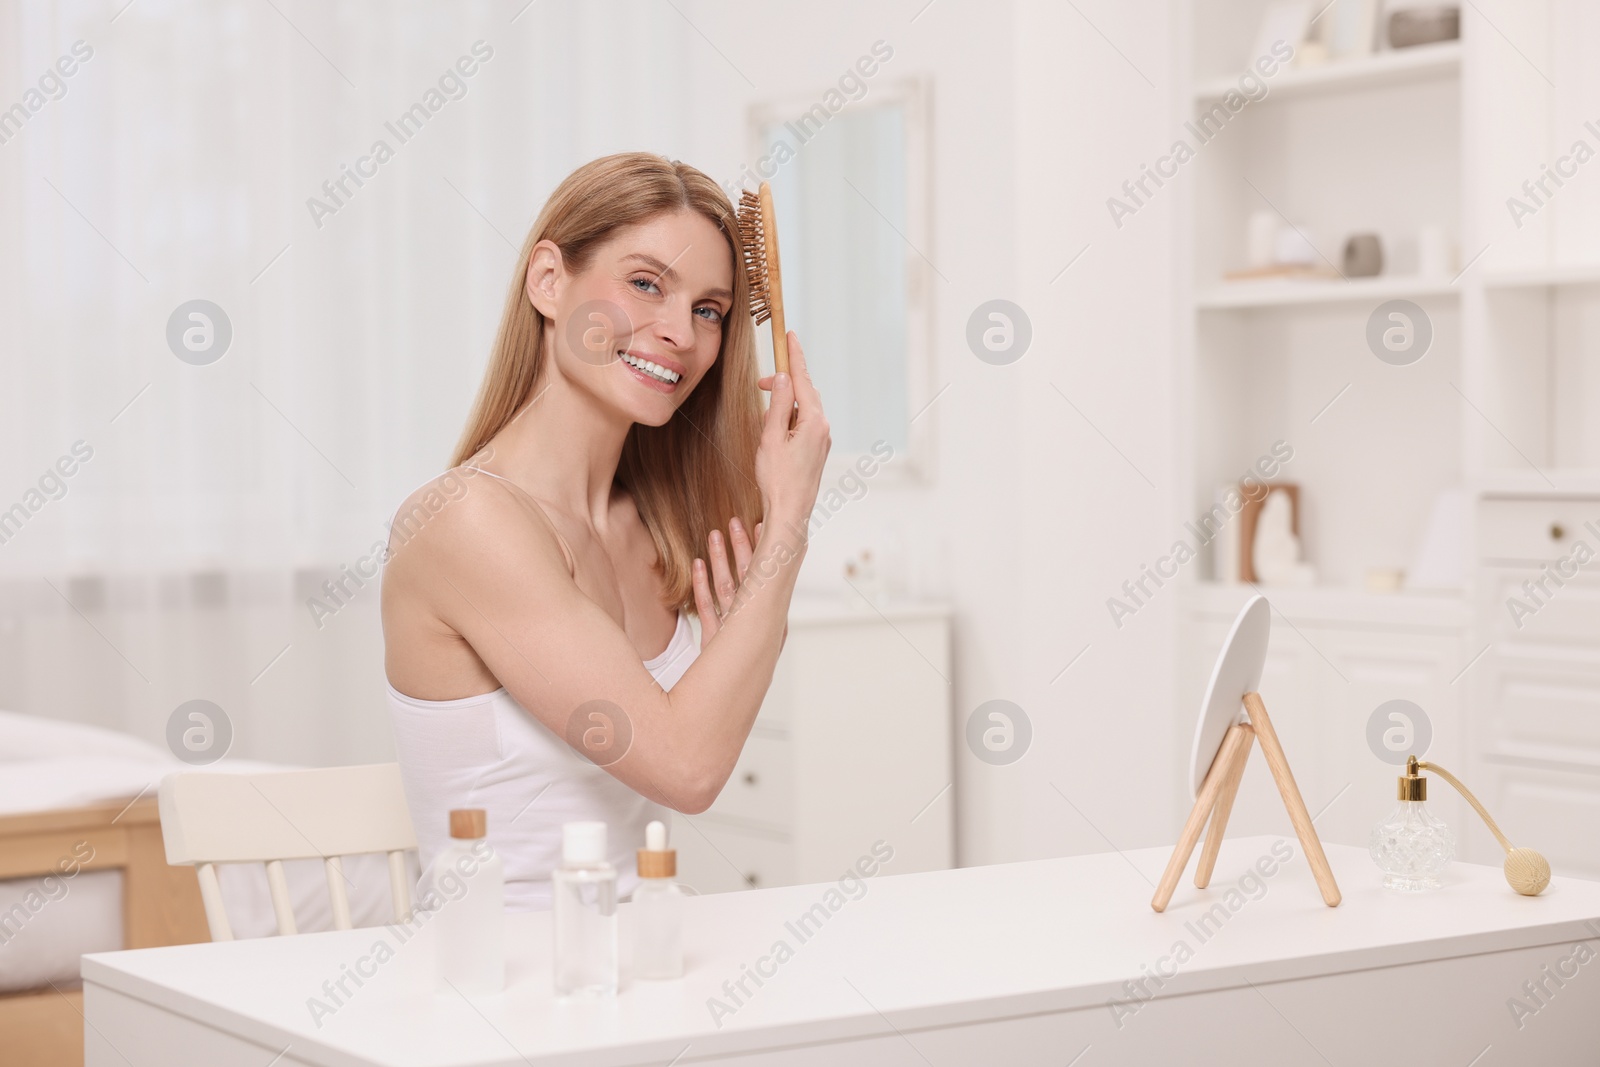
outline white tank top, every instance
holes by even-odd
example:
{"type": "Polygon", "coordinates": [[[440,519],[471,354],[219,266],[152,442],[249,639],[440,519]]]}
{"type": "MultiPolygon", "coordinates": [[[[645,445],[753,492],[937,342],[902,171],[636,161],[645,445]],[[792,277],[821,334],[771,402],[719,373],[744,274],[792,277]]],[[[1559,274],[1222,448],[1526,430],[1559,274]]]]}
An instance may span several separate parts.
{"type": "MultiPolygon", "coordinates": [[[[609,859],[618,872],[618,896],[630,895],[638,882],[635,850],[643,845],[646,823],[670,817],[667,808],[646,799],[580,755],[514,700],[504,687],[482,695],[446,701],[419,700],[401,693],[387,685],[397,756],[408,805],[418,841],[424,884],[428,883],[430,865],[448,840],[448,811],[457,808],[484,808],[487,813],[488,839],[503,863],[508,911],[548,910],[551,899],[550,872],[560,864],[562,827],[564,822],[596,820],[606,822],[609,859]]],[[[699,648],[686,615],[680,610],[675,631],[665,651],[643,664],[664,690],[670,690],[697,657],[699,648]]]]}

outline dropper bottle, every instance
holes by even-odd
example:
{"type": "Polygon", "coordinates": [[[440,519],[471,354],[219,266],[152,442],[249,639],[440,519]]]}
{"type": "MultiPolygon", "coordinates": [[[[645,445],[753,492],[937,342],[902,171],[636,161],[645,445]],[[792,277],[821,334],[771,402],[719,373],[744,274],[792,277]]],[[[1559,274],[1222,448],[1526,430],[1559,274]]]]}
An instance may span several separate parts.
{"type": "Polygon", "coordinates": [[[666,828],[661,821],[652,821],[646,826],[646,846],[637,851],[637,865],[640,881],[632,896],[634,935],[634,972],[636,977],[646,979],[674,979],[683,976],[682,918],[683,895],[674,880],[676,873],[676,852],[667,848],[666,828]]]}

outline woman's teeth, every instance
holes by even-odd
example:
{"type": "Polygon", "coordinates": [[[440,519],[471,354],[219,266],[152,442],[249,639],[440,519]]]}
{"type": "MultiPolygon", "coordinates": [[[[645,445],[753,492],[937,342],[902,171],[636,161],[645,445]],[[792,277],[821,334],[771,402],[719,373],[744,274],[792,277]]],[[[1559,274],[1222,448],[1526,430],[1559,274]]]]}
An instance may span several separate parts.
{"type": "Polygon", "coordinates": [[[621,351],[619,355],[621,359],[652,378],[667,384],[675,384],[680,380],[681,375],[666,368],[653,363],[633,356],[625,351],[621,351]]]}

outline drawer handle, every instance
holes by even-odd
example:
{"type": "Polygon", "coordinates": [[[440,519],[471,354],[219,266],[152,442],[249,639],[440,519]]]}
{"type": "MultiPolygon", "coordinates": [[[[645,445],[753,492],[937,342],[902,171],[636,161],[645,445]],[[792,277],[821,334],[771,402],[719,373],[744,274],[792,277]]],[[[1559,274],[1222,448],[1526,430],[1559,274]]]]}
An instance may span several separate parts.
{"type": "Polygon", "coordinates": [[[758,778],[755,772],[746,772],[743,776],[743,780],[746,785],[753,786],[757,784],[758,778]]]}
{"type": "Polygon", "coordinates": [[[1566,534],[1565,528],[1559,523],[1553,523],[1550,527],[1549,533],[1552,540],[1560,541],[1565,538],[1566,534]]]}

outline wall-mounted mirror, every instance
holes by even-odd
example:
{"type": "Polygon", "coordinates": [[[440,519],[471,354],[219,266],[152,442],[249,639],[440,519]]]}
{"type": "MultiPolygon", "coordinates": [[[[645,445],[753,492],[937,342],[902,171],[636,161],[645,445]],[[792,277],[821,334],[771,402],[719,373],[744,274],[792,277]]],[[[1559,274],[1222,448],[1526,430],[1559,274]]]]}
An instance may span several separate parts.
{"type": "MultiPolygon", "coordinates": [[[[931,278],[936,275],[928,220],[927,93],[917,82],[872,87],[859,98],[829,109],[842,99],[838,93],[759,106],[752,113],[752,130],[759,167],[756,174],[772,183],[781,247],[787,323],[800,334],[829,413],[834,445],[832,462],[848,463],[886,441],[896,457],[884,470],[906,476],[928,474],[931,441],[932,357],[929,323],[931,278]]],[[[762,335],[763,358],[770,365],[770,335],[762,335]]]]}

